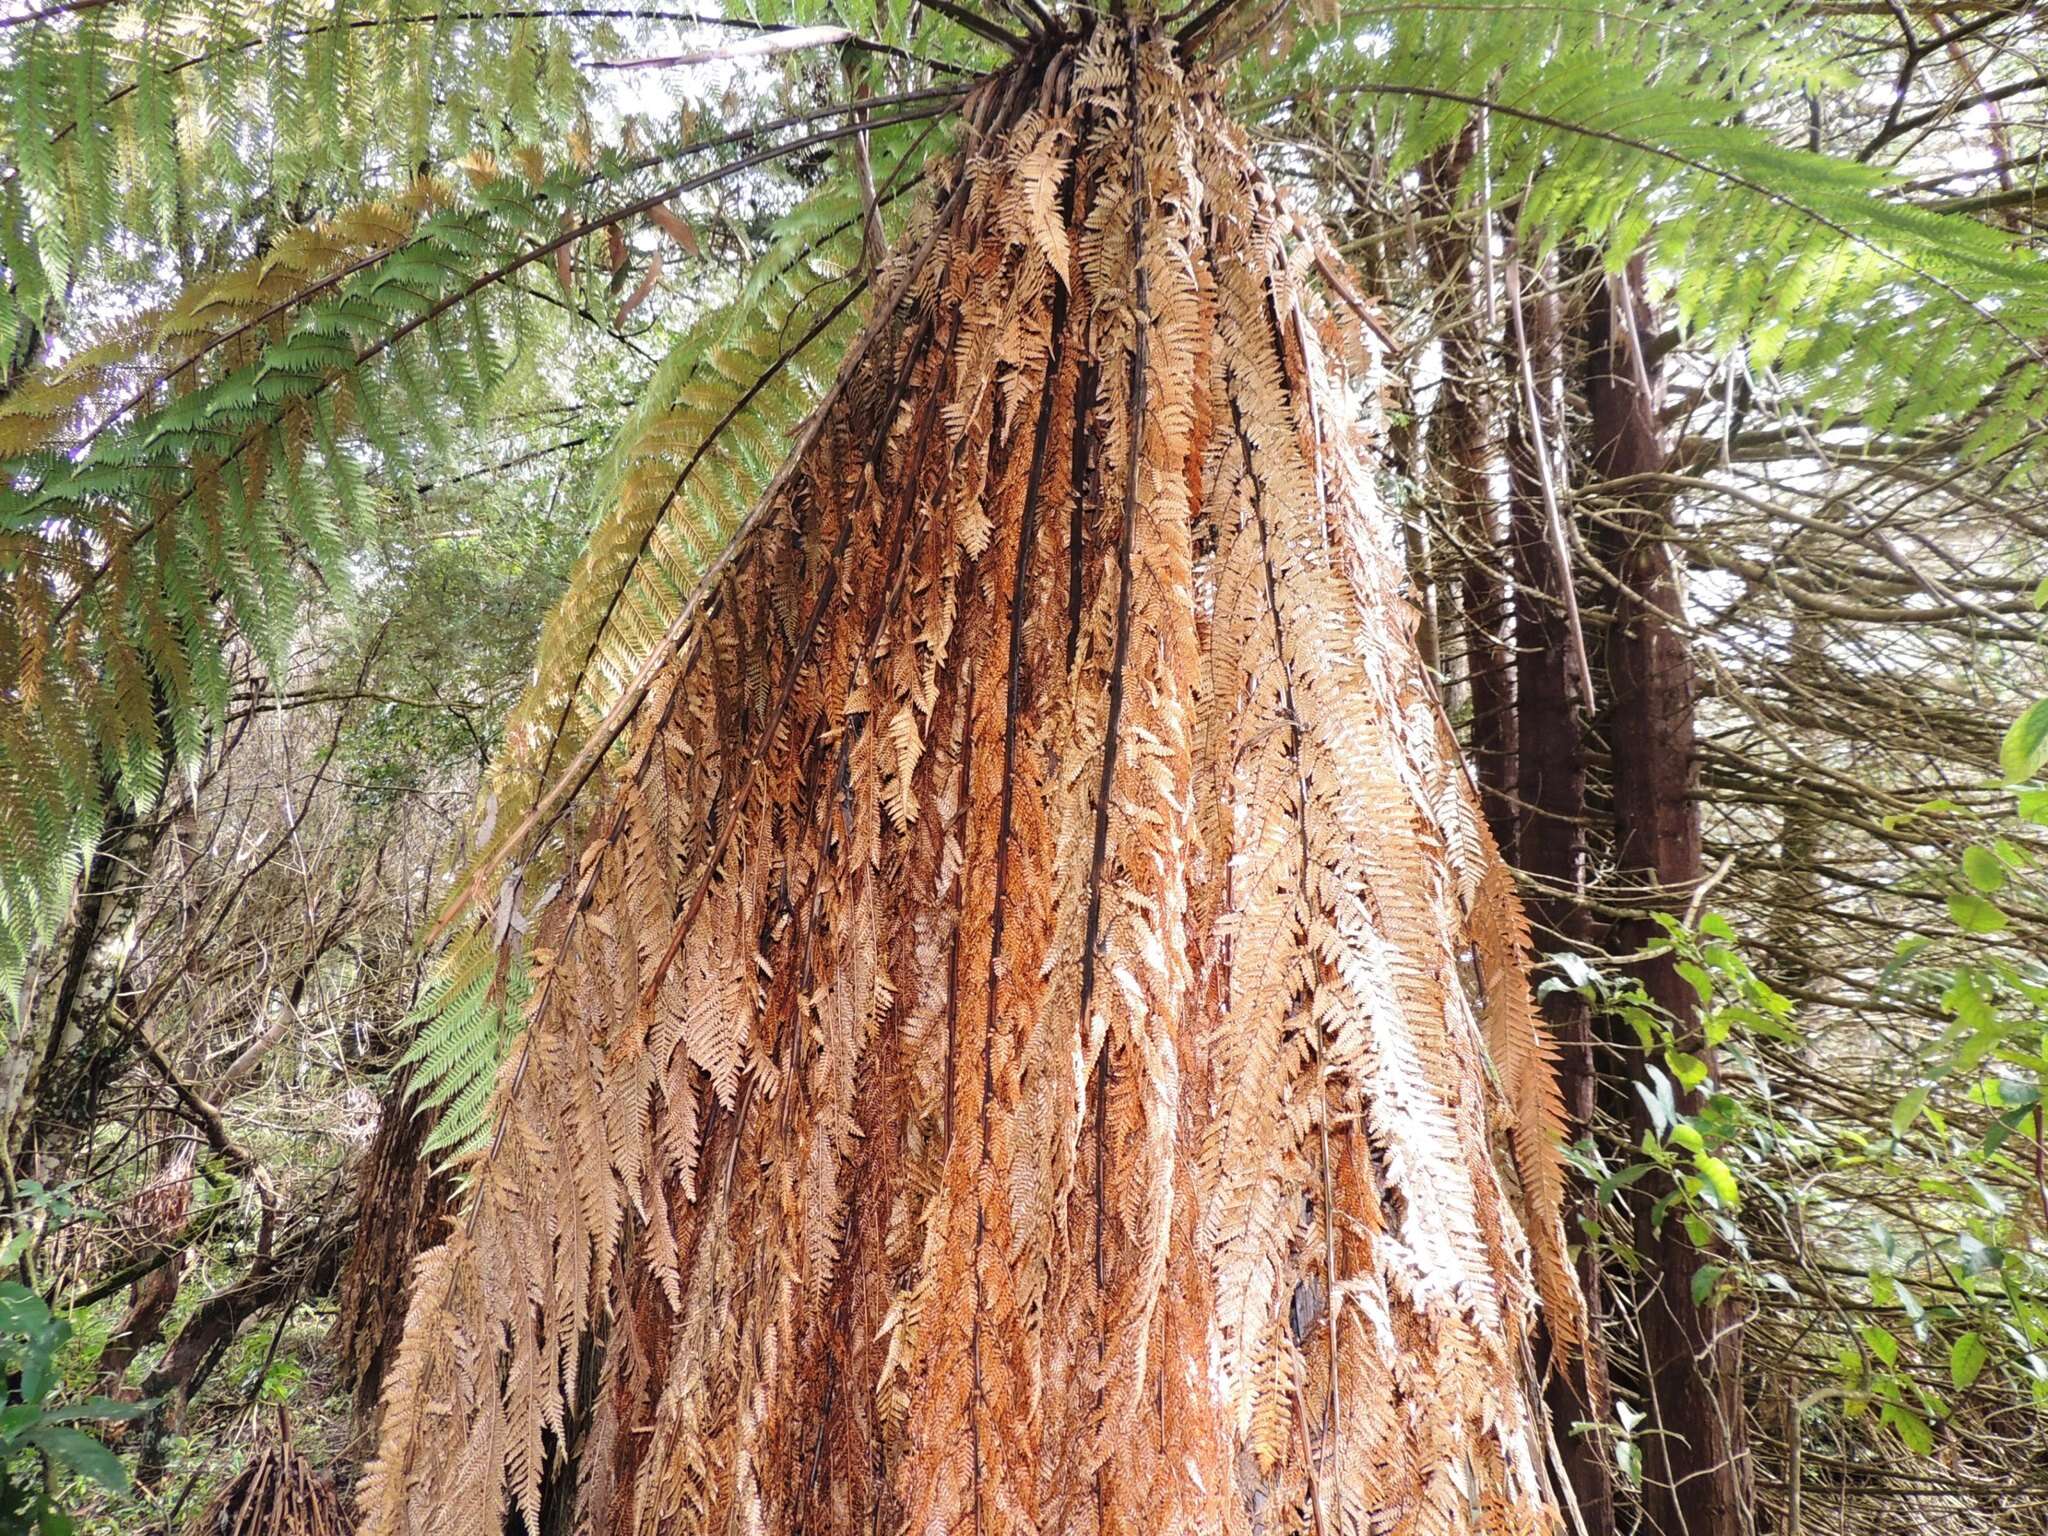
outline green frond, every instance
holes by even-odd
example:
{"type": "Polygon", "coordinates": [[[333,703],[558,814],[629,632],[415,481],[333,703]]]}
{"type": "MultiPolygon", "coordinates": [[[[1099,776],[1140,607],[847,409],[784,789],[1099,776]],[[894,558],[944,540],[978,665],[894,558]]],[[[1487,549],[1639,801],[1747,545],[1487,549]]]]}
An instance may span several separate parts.
{"type": "Polygon", "coordinates": [[[507,728],[508,749],[491,774],[499,829],[507,837],[557,766],[575,754],[590,726],[603,718],[713,556],[753,504],[860,321],[856,264],[860,250],[859,208],[849,189],[835,186],[807,200],[783,220],[776,239],[729,301],[690,326],[659,365],[600,462],[602,515],[541,642],[535,680],[507,728]]]}
{"type": "Polygon", "coordinates": [[[280,214],[307,201],[354,200],[402,188],[422,166],[445,167],[477,145],[555,142],[589,105],[589,82],[572,60],[594,29],[572,6],[550,16],[530,5],[466,5],[458,12],[426,0],[283,0],[202,7],[173,0],[129,0],[66,12],[0,32],[0,160],[11,174],[0,196],[0,238],[18,275],[13,304],[35,324],[77,278],[119,278],[150,267],[132,248],[138,230],[173,246],[219,213],[255,204],[280,214]],[[35,252],[40,281],[24,289],[13,259],[16,250],[35,252]]]}
{"type": "MultiPolygon", "coordinates": [[[[628,162],[608,156],[609,176],[520,154],[520,177],[478,160],[462,184],[435,177],[283,234],[263,253],[201,282],[162,308],[130,315],[55,367],[25,376],[0,401],[0,581],[9,620],[0,630],[0,782],[0,837],[14,854],[0,870],[7,936],[0,948],[0,987],[11,991],[29,952],[58,918],[89,801],[154,795],[168,764],[189,765],[220,715],[222,617],[272,664],[284,654],[299,618],[300,568],[317,561],[328,588],[347,586],[346,557],[389,503],[401,503],[480,433],[493,397],[515,371],[539,369],[546,349],[532,343],[534,299],[508,277],[657,202],[780,152],[755,149],[679,179],[674,160],[752,138],[740,131],[628,162]],[[78,742],[94,772],[72,771],[78,742]],[[59,716],[62,738],[40,720],[59,716]]],[[[670,589],[689,578],[666,540],[660,582],[670,589]]],[[[680,502],[702,526],[716,526],[694,493],[680,502]]],[[[761,418],[785,426],[789,413],[769,399],[761,418]]],[[[589,665],[619,644],[595,635],[589,665]]]]}
{"type": "Polygon", "coordinates": [[[411,1067],[415,1105],[420,1109],[440,1112],[426,1149],[431,1153],[461,1154],[479,1141],[484,1130],[489,1089],[528,992],[524,962],[508,961],[501,974],[498,952],[487,931],[477,929],[449,949],[408,1024],[417,1031],[399,1065],[411,1067]]]}

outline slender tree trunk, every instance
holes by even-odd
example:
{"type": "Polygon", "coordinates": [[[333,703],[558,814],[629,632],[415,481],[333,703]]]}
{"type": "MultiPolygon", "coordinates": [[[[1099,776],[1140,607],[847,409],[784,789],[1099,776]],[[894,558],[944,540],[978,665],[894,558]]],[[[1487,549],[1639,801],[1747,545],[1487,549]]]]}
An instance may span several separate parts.
{"type": "Polygon", "coordinates": [[[129,926],[142,900],[143,878],[154,844],[154,827],[117,802],[109,785],[104,827],[60,940],[60,958],[27,999],[27,1025],[16,1045],[0,1056],[0,1133],[7,1167],[17,1175],[26,1173],[37,1121],[75,1108],[81,1096],[91,1094],[104,1070],[110,1010],[127,968],[129,926]]]}
{"type": "MultiPolygon", "coordinates": [[[[1416,644],[1425,668],[1448,700],[1440,640],[1439,599],[1434,576],[1426,507],[1415,491],[1422,473],[1423,449],[1412,382],[1407,369],[1392,369],[1385,376],[1386,431],[1385,463],[1393,483],[1399,488],[1392,505],[1400,520],[1403,559],[1409,582],[1409,599],[1417,611],[1416,644]]],[[[1351,229],[1346,249],[1355,251],[1359,277],[1365,293],[1390,292],[1390,270],[1407,265],[1413,254],[1404,226],[1369,216],[1356,221],[1365,227],[1351,229]]]]}
{"type": "MultiPolygon", "coordinates": [[[[1541,269],[1530,268],[1518,286],[1519,316],[1511,316],[1509,374],[1522,380],[1510,418],[1508,450],[1510,530],[1515,587],[1515,690],[1518,720],[1515,843],[1517,867],[1534,883],[1525,900],[1539,950],[1586,950],[1594,937],[1583,899],[1586,875],[1586,731],[1588,711],[1574,662],[1584,638],[1576,634],[1566,592],[1573,574],[1561,556],[1552,503],[1563,480],[1560,300],[1541,269]]],[[[1587,1309],[1587,1341],[1576,1355],[1560,1351],[1551,1358],[1546,1398],[1572,1487],[1589,1536],[1611,1536],[1615,1529],[1613,1462],[1604,1436],[1572,1433],[1573,1425],[1609,1419],[1599,1247],[1582,1242],[1576,1267],[1587,1309]]],[[[1593,1125],[1598,1077],[1589,1004],[1575,992],[1554,991],[1540,1002],[1558,1051],[1559,1079],[1573,1141],[1586,1136],[1593,1125]]],[[[1577,1186],[1566,1214],[1567,1231],[1575,1236],[1594,1214],[1590,1190],[1577,1186]]]]}
{"type": "MultiPolygon", "coordinates": [[[[1619,580],[1606,656],[1613,699],[1612,767],[1617,864],[1639,888],[1645,916],[1618,924],[1617,948],[1633,952],[1660,935],[1647,912],[1681,910],[1704,875],[1694,756],[1694,673],[1681,615],[1681,590],[1667,543],[1669,498],[1652,483],[1629,478],[1656,474],[1666,466],[1659,426],[1662,380],[1637,343],[1654,328],[1641,298],[1642,270],[1638,259],[1620,279],[1599,284],[1587,315],[1586,396],[1591,419],[1591,461],[1596,479],[1626,482],[1602,497],[1614,521],[1604,538],[1607,561],[1619,580]]],[[[1645,1439],[1645,1526],[1659,1536],[1738,1536],[1749,1527],[1749,1474],[1740,1377],[1740,1311],[1726,1299],[1694,1300],[1694,1279],[1710,1258],[1675,1217],[1655,1224],[1645,1199],[1634,1240],[1648,1267],[1638,1297],[1651,1432],[1645,1439]]],[[[1667,956],[1637,966],[1641,985],[1673,1021],[1683,1049],[1707,1056],[1697,1034],[1698,998],[1667,956]]],[[[1681,1094],[1681,1112],[1697,1111],[1700,1095],[1681,1094]]]]}
{"type": "Polygon", "coordinates": [[[1475,267],[1475,223],[1454,217],[1453,191],[1471,154],[1474,134],[1469,132],[1431,161],[1428,207],[1436,226],[1425,244],[1431,275],[1451,312],[1441,331],[1443,372],[1428,439],[1430,482],[1452,540],[1464,680],[1472,709],[1468,750],[1488,823],[1504,856],[1513,861],[1516,714],[1514,704],[1515,673],[1507,636],[1510,600],[1500,551],[1504,548],[1494,484],[1496,403],[1488,386],[1493,376],[1492,294],[1475,267]]]}
{"type": "MultiPolygon", "coordinates": [[[[1816,975],[1816,943],[1809,916],[1823,898],[1823,883],[1817,864],[1821,854],[1822,818],[1814,803],[1801,798],[1783,809],[1778,838],[1778,869],[1772,884],[1767,932],[1768,952],[1777,981],[1800,989],[1810,986],[1816,975]]],[[[1787,678],[1797,688],[1817,691],[1826,687],[1822,673],[1823,639],[1820,618],[1806,609],[1796,609],[1792,615],[1787,678]]]]}

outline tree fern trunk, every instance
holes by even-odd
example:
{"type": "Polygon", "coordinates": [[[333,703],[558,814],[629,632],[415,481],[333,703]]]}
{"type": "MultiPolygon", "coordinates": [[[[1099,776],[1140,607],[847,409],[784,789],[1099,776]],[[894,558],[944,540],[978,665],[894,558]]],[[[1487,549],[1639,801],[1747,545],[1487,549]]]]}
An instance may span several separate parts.
{"type": "Polygon", "coordinates": [[[399,1071],[386,1093],[377,1130],[357,1169],[351,1246],[341,1274],[330,1347],[353,1394],[353,1416],[358,1427],[370,1429],[387,1365],[398,1344],[406,1300],[399,1279],[408,1273],[419,1253],[445,1234],[446,1217],[456,1201],[455,1182],[424,1149],[436,1117],[413,1102],[411,1072],[399,1071]]]}
{"type": "MultiPolygon", "coordinates": [[[[1668,496],[1651,481],[1636,479],[1617,491],[1606,562],[1619,581],[1607,652],[1614,724],[1610,744],[1618,864],[1642,885],[1648,910],[1681,911],[1704,876],[1695,761],[1693,666],[1680,616],[1680,587],[1667,543],[1668,496]]],[[[1693,1282],[1710,1256],[1693,1242],[1676,1216],[1652,1225],[1646,1200],[1634,1241],[1647,1260],[1637,1297],[1652,1433],[1645,1441],[1644,1502],[1646,1524],[1660,1536],[1739,1536],[1750,1524],[1750,1491],[1740,1368],[1740,1312],[1726,1299],[1694,1300],[1693,1282]]],[[[1606,481],[1655,476],[1666,468],[1659,424],[1663,381],[1637,343],[1655,330],[1640,296],[1643,279],[1640,259],[1627,269],[1626,283],[1600,282],[1588,314],[1587,394],[1594,470],[1606,481]]],[[[1648,994],[1676,1024],[1681,1049],[1712,1059],[1697,1034],[1698,996],[1668,955],[1641,963],[1636,970],[1648,994]]],[[[1618,925],[1616,948],[1638,951],[1662,935],[1646,917],[1618,925]]],[[[1696,1091],[1679,1095],[1680,1112],[1695,1113],[1703,1102],[1696,1091]]]]}
{"type": "Polygon", "coordinates": [[[1580,1328],[1559,1217],[1561,1109],[1522,968],[1526,928],[1414,649],[1396,539],[1366,472],[1375,381],[1362,337],[1300,284],[1292,234],[1238,133],[1160,35],[1109,23],[1044,45],[970,98],[968,144],[930,210],[873,278],[884,301],[644,705],[619,781],[536,932],[534,1003],[458,1230],[420,1262],[366,1493],[367,1532],[497,1531],[505,1520],[602,1532],[1535,1531],[1551,1520],[1540,1399],[1527,1369],[1538,1294],[1561,1342],[1580,1328]]]}

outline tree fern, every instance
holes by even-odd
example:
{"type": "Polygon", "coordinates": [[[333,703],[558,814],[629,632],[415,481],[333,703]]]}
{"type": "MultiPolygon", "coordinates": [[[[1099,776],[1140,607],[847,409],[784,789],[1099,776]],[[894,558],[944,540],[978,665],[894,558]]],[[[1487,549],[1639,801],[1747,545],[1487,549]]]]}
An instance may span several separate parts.
{"type": "MultiPolygon", "coordinates": [[[[50,10],[0,27],[0,540],[0,987],[56,918],[110,800],[153,797],[169,763],[191,762],[222,707],[228,634],[275,651],[299,615],[299,577],[309,559],[331,586],[382,510],[472,438],[496,391],[541,366],[536,298],[565,249],[574,308],[598,316],[611,302],[601,231],[646,217],[684,186],[828,137],[789,120],[666,151],[591,151],[592,75],[583,65],[661,11],[340,0],[224,7],[135,0],[50,10]],[[210,250],[233,258],[149,311],[129,314],[101,294],[159,294],[172,273],[210,250]],[[58,364],[24,372],[7,364],[55,326],[58,364]],[[689,149],[727,151],[712,170],[683,176],[678,158],[689,149]]],[[[1248,4],[1200,7],[1182,23],[1182,51],[1220,61],[1235,106],[1273,125],[1304,118],[1403,175],[1487,113],[1488,129],[1462,190],[1515,214],[1528,240],[1590,242],[1620,261],[1645,243],[1680,324],[1778,374],[1814,405],[1898,430],[1960,423],[1983,453],[2021,444],[2042,416],[2048,277],[1995,228],[1912,206],[1896,173],[1785,147],[1742,115],[1753,101],[1835,83],[1820,27],[1801,6],[1708,0],[1650,11],[1575,0],[1500,6],[1341,6],[1322,24],[1248,4]]],[[[561,845],[528,818],[583,751],[761,485],[856,322],[852,178],[833,174],[726,309],[696,319],[656,370],[609,454],[589,545],[492,776],[482,869],[519,859],[528,899],[557,874],[561,845]]],[[[945,102],[922,86],[999,63],[1028,6],[999,27],[957,7],[797,3],[733,8],[747,28],[853,21],[890,62],[899,91],[874,105],[878,146],[945,102]]],[[[430,1090],[461,1104],[482,1069],[427,1044],[430,1090]]],[[[495,913],[495,882],[468,884],[459,911],[495,913]]],[[[882,179],[913,177],[917,153],[898,138],[882,179]]]]}
{"type": "Polygon", "coordinates": [[[978,131],[879,271],[876,314],[731,556],[687,657],[669,652],[635,720],[629,757],[535,929],[531,1023],[493,1098],[493,1140],[446,1245],[422,1257],[363,1495],[366,1533],[567,1522],[665,1532],[1021,1529],[1530,1532],[1553,1524],[1528,1346],[1536,1292],[1553,1339],[1570,1339],[1580,1313],[1558,1219],[1554,1092],[1519,963],[1525,930],[1421,671],[1352,401],[1376,398],[1364,349],[1326,365],[1316,296],[1301,292],[1271,191],[1213,96],[1197,93],[1158,28],[1104,21],[1077,39],[1045,36],[969,114],[978,131]],[[1523,1209],[1512,1202],[1489,1138],[1512,1124],[1523,1209]]]}

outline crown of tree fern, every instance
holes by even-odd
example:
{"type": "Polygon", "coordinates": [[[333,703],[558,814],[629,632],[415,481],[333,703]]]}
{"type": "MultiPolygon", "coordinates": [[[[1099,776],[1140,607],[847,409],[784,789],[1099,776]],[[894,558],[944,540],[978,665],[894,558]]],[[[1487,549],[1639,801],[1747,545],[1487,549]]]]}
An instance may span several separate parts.
{"type": "MultiPolygon", "coordinates": [[[[665,153],[592,150],[590,63],[659,8],[350,3],[216,7],[72,0],[0,24],[0,457],[0,983],[9,989],[60,915],[110,805],[149,803],[173,766],[192,763],[220,715],[233,642],[273,655],[303,619],[309,568],[326,595],[347,585],[350,552],[433,463],[460,461],[496,388],[533,374],[561,321],[533,292],[567,271],[565,299],[587,315],[609,308],[604,232],[653,216],[679,188],[853,130],[849,114],[716,141],[693,163],[685,134],[665,153]]],[[[1308,110],[1400,175],[1486,117],[1463,195],[1514,216],[1528,241],[1591,243],[1617,263],[1646,243],[1679,322],[1773,370],[1818,411],[1853,413],[1873,427],[1961,430],[1986,454],[2024,445],[2042,417],[2048,277],[1993,226],[1916,206],[1895,173],[1776,142],[1741,120],[1752,99],[1831,83],[1822,23],[1801,7],[1715,0],[1648,11],[1570,0],[1503,7],[1263,7],[1247,3],[1200,7],[1178,22],[1181,48],[1230,64],[1224,90],[1248,118],[1308,110]]],[[[495,928],[504,868],[520,868],[519,913],[560,874],[562,807],[582,784],[607,775],[601,739],[764,477],[873,296],[858,292],[859,193],[841,155],[820,197],[814,272],[771,253],[725,315],[701,320],[651,379],[613,455],[588,554],[544,642],[486,802],[482,865],[450,921],[495,928]]],[[[913,130],[1018,43],[1036,10],[904,5],[855,18],[890,90],[866,114],[875,143],[907,158],[874,167],[890,204],[917,175],[913,130]]],[[[750,34],[848,19],[824,4],[734,8],[730,23],[750,34]]],[[[434,1091],[474,1104],[493,1053],[436,1051],[460,1064],[434,1091]]]]}

